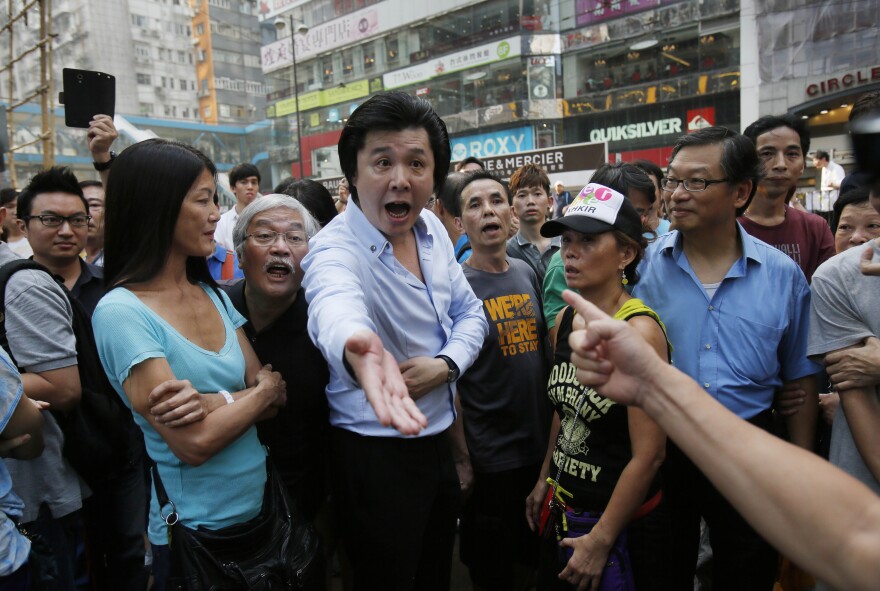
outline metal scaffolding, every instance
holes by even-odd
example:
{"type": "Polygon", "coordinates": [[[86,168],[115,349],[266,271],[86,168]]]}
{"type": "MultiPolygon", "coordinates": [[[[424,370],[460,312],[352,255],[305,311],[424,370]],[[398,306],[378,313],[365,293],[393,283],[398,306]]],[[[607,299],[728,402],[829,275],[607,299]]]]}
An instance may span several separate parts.
{"type": "Polygon", "coordinates": [[[17,188],[15,153],[35,144],[42,143],[43,165],[45,169],[54,165],[55,135],[52,58],[51,0],[7,0],[7,12],[5,22],[0,29],[0,35],[8,34],[8,61],[0,70],[0,75],[5,73],[8,77],[6,116],[7,131],[10,145],[7,152],[11,186],[17,188]],[[41,133],[33,139],[15,145],[15,125],[13,112],[16,108],[33,101],[39,97],[42,118],[41,133]],[[39,52],[40,83],[37,88],[25,96],[17,97],[15,85],[15,65],[33,52],[39,52]],[[16,53],[16,32],[27,28],[34,12],[39,20],[39,37],[33,45],[16,53]]]}

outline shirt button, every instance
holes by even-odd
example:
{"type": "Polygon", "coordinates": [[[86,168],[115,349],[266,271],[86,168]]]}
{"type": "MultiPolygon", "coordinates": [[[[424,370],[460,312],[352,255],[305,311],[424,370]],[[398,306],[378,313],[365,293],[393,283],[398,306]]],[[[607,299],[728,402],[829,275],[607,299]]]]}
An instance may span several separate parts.
{"type": "Polygon", "coordinates": [[[703,384],[704,388],[708,389],[710,386],[710,384],[709,383],[705,383],[703,384]]]}
{"type": "Polygon", "coordinates": [[[711,345],[710,344],[706,344],[704,348],[708,350],[711,349],[711,345]]]}
{"type": "Polygon", "coordinates": [[[373,253],[374,252],[377,250],[377,247],[374,245],[371,245],[370,249],[373,253]]]}
{"type": "Polygon", "coordinates": [[[708,308],[709,311],[713,311],[714,310],[714,306],[710,305],[708,308]]]}

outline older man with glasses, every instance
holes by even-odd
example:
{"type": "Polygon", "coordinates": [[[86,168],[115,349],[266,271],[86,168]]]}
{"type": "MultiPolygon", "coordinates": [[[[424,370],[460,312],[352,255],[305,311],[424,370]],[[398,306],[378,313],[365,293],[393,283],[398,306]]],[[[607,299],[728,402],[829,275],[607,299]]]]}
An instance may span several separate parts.
{"type": "MultiPolygon", "coordinates": [[[[812,447],[818,404],[814,379],[818,367],[806,358],[810,293],[804,274],[788,256],[747,234],[736,221],[753,198],[762,168],[752,141],[727,129],[713,126],[680,138],[675,144],[666,177],[660,182],[673,230],[655,241],[647,250],[640,281],[633,292],[664,319],[674,349],[673,364],[696,380],[710,395],[742,419],[769,431],[774,392],[785,385],[798,386],[808,394],[803,408],[786,420],[791,442],[808,449],[812,447]]],[[[664,493],[673,521],[673,560],[670,565],[675,590],[693,586],[701,515],[711,529],[711,543],[714,551],[713,586],[716,590],[772,590],[777,566],[776,551],[752,528],[679,448],[670,442],[663,473],[664,493]]]]}
{"type": "Polygon", "coordinates": [[[245,280],[223,287],[235,307],[247,320],[244,329],[261,363],[269,363],[290,384],[297,384],[289,391],[287,403],[275,417],[257,424],[261,440],[269,446],[277,469],[303,517],[313,521],[326,496],[325,486],[327,463],[326,453],[329,426],[325,389],[329,381],[329,369],[323,356],[310,339],[307,331],[308,305],[302,288],[303,270],[301,262],[309,250],[308,241],[319,231],[320,225],[300,202],[287,195],[271,194],[253,202],[242,211],[233,229],[233,243],[245,280]]]}

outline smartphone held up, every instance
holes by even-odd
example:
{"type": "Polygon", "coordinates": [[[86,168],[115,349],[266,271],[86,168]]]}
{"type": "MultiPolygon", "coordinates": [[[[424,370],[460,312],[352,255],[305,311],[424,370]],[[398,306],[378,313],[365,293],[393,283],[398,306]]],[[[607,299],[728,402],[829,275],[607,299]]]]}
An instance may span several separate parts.
{"type": "Polygon", "coordinates": [[[65,106],[65,125],[69,127],[88,128],[90,122],[95,115],[104,114],[113,117],[115,113],[115,76],[101,72],[63,68],[63,89],[59,96],[59,103],[65,106]]]}

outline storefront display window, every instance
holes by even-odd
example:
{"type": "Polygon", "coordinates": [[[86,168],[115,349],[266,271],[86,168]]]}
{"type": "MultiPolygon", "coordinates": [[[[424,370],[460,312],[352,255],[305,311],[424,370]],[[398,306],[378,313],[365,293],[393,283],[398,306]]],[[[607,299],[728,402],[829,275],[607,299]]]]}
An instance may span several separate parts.
{"type": "Polygon", "coordinates": [[[696,26],[685,29],[656,36],[650,47],[638,48],[630,41],[610,42],[597,45],[588,50],[565,56],[563,70],[565,78],[563,88],[564,96],[576,103],[583,102],[590,105],[589,109],[598,111],[678,99],[701,94],[710,94],[739,88],[739,29],[733,29],[700,36],[696,26]]]}

